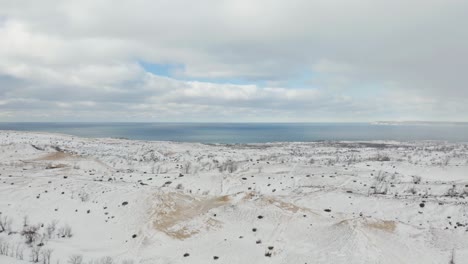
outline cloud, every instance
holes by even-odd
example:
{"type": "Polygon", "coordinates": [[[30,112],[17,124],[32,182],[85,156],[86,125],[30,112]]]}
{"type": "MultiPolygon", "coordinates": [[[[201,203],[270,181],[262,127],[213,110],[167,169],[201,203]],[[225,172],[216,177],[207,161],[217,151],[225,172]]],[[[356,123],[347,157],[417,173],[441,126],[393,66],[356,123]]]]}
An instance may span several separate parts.
{"type": "Polygon", "coordinates": [[[0,103],[0,111],[4,112],[0,120],[17,120],[34,119],[31,114],[40,109],[49,119],[66,120],[108,120],[113,113],[126,120],[155,121],[242,120],[276,121],[366,121],[380,119],[409,119],[466,120],[468,89],[463,71],[468,67],[468,32],[464,29],[468,22],[465,12],[468,2],[459,0],[397,1],[364,0],[357,1],[321,0],[317,1],[297,0],[288,1],[272,0],[205,0],[196,2],[183,0],[163,1],[138,0],[132,1],[90,0],[74,1],[42,0],[0,1],[0,103]],[[168,76],[159,76],[149,73],[141,66],[140,61],[161,65],[180,65],[168,76]],[[98,110],[99,116],[91,114],[98,110]]]}

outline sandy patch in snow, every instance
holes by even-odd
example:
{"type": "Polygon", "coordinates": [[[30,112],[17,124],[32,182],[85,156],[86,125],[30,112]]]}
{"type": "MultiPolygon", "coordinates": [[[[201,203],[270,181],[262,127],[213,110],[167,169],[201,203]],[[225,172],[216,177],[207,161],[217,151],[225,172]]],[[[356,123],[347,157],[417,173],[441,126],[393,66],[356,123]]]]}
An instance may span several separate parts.
{"type": "Polygon", "coordinates": [[[186,239],[198,233],[203,229],[207,230],[220,227],[222,224],[220,221],[210,218],[196,228],[190,227],[188,222],[194,219],[204,216],[212,209],[229,204],[230,200],[229,196],[226,195],[213,198],[200,198],[178,193],[166,193],[164,194],[156,194],[154,199],[157,203],[150,213],[154,228],[173,238],[180,239],[186,239]]]}

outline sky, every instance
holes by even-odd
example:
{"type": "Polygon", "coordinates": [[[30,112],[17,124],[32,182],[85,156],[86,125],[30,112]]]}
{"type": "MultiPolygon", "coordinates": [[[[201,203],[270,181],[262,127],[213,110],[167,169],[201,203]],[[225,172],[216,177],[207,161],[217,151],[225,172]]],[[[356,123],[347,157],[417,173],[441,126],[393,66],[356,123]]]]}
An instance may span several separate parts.
{"type": "Polygon", "coordinates": [[[468,0],[454,0],[241,0],[0,0],[0,122],[25,121],[80,122],[362,122],[388,120],[397,121],[468,121],[468,0]]]}

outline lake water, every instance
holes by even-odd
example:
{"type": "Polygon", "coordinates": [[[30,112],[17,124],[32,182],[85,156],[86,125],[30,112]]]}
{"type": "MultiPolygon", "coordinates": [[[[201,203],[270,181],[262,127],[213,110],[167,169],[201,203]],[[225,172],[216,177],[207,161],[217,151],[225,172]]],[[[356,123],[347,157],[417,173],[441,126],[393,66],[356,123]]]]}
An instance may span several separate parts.
{"type": "Polygon", "coordinates": [[[468,124],[406,125],[382,125],[366,123],[0,123],[0,130],[36,131],[61,133],[87,137],[117,137],[142,140],[172,141],[213,143],[253,143],[276,142],[304,142],[328,140],[348,140],[352,141],[371,140],[397,140],[402,141],[425,140],[440,140],[456,142],[468,142],[468,124]]]}

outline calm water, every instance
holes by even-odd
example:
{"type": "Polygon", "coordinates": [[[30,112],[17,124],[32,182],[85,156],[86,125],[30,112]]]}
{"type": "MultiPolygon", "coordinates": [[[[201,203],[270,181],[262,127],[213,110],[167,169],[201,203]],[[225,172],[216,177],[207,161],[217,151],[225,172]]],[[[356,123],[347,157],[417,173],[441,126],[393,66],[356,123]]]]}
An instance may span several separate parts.
{"type": "Polygon", "coordinates": [[[328,140],[399,140],[403,141],[422,140],[443,140],[455,142],[468,142],[468,124],[452,125],[377,125],[365,123],[283,123],[279,124],[267,123],[0,123],[0,130],[40,131],[61,133],[87,137],[119,137],[131,139],[213,143],[245,143],[315,141],[328,140]]]}

